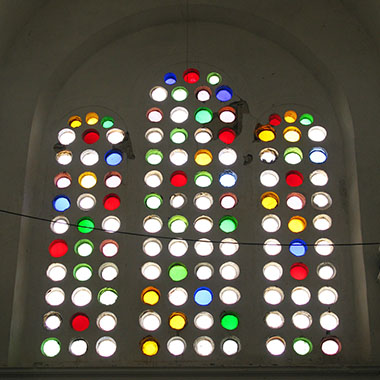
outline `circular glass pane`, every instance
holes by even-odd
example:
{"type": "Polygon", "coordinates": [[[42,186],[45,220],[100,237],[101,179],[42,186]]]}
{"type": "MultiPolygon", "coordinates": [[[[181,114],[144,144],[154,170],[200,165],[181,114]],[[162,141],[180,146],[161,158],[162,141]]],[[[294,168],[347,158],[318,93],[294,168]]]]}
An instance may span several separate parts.
{"type": "Polygon", "coordinates": [[[274,262],[270,262],[266,264],[265,264],[263,268],[263,273],[265,278],[270,281],[275,281],[279,280],[282,276],[283,272],[282,266],[278,263],[274,262]]]}
{"type": "Polygon", "coordinates": [[[238,265],[235,263],[230,261],[225,263],[220,266],[219,270],[220,276],[225,280],[231,281],[229,280],[234,280],[239,277],[240,273],[240,269],[238,265]]]}
{"type": "Polygon", "coordinates": [[[210,129],[202,127],[203,128],[198,128],[194,133],[194,137],[197,143],[204,144],[210,142],[213,136],[212,132],[210,129]]]}
{"type": "Polygon", "coordinates": [[[219,247],[219,248],[223,255],[229,256],[233,255],[238,251],[239,247],[238,241],[232,238],[225,238],[220,242],[219,247]]]}
{"type": "Polygon", "coordinates": [[[285,340],[278,336],[277,336],[269,338],[266,342],[266,346],[268,351],[271,355],[278,356],[284,353],[286,346],[285,340]]]}
{"type": "Polygon", "coordinates": [[[235,163],[237,159],[237,155],[236,151],[231,148],[224,148],[219,152],[218,157],[219,161],[224,165],[229,166],[235,163]]]}
{"type": "Polygon", "coordinates": [[[145,231],[151,233],[155,233],[159,232],[162,228],[163,227],[163,223],[160,217],[156,215],[150,215],[145,218],[144,219],[143,223],[143,227],[145,231]]]}
{"type": "Polygon", "coordinates": [[[330,228],[332,224],[332,220],[331,217],[325,214],[321,214],[316,216],[313,218],[313,224],[316,229],[322,231],[324,231],[330,228]]]}
{"type": "Polygon", "coordinates": [[[322,256],[326,256],[330,255],[333,251],[334,250],[334,246],[333,242],[329,239],[325,238],[320,238],[322,239],[318,239],[315,243],[314,248],[317,253],[322,256]]]}
{"type": "Polygon", "coordinates": [[[186,348],[186,343],[184,339],[180,337],[173,337],[167,341],[167,348],[170,354],[171,354],[174,356],[178,356],[183,354],[186,348]]]}
{"type": "Polygon", "coordinates": [[[183,123],[188,119],[189,114],[187,109],[183,107],[174,107],[170,112],[170,118],[173,122],[178,124],[183,123]]]}
{"type": "Polygon", "coordinates": [[[113,338],[105,336],[106,337],[101,337],[96,343],[96,351],[100,356],[105,357],[109,357],[113,355],[116,351],[117,347],[116,342],[113,338]]]}
{"type": "Polygon", "coordinates": [[[318,300],[323,304],[327,305],[331,305],[337,302],[338,298],[338,293],[335,289],[331,287],[326,286],[321,288],[320,288],[318,292],[318,300]]]}
{"type": "Polygon", "coordinates": [[[160,86],[154,86],[150,91],[150,97],[155,101],[160,102],[165,101],[168,95],[168,92],[164,87],[160,86]]]}
{"type": "Polygon", "coordinates": [[[148,262],[144,264],[141,269],[141,272],[144,277],[149,280],[155,280],[159,278],[161,274],[161,267],[156,263],[150,262],[148,262]]]}
{"type": "Polygon", "coordinates": [[[105,175],[104,180],[105,185],[109,188],[116,188],[120,185],[122,181],[122,177],[119,172],[112,171],[110,172],[109,172],[105,175]]]}
{"type": "Polygon", "coordinates": [[[284,324],[285,320],[283,316],[280,312],[276,311],[272,311],[266,314],[265,321],[268,327],[275,329],[281,328],[284,324]]]}
{"type": "Polygon", "coordinates": [[[277,255],[281,252],[282,248],[281,244],[278,240],[274,239],[267,239],[264,243],[263,248],[266,254],[273,256],[277,255]]]}
{"type": "Polygon", "coordinates": [[[188,155],[186,151],[182,149],[176,149],[172,151],[169,156],[169,159],[171,163],[177,166],[181,166],[185,164],[188,160],[188,155]]]}
{"type": "Polygon", "coordinates": [[[58,132],[58,141],[63,145],[68,145],[75,141],[76,135],[74,131],[68,128],[64,128],[58,132]]]}
{"type": "Polygon", "coordinates": [[[162,244],[161,243],[158,239],[154,238],[148,238],[143,242],[143,246],[142,248],[145,254],[152,257],[157,255],[161,252],[162,248],[162,244]]]}
{"type": "Polygon", "coordinates": [[[277,287],[271,286],[273,287],[269,287],[264,290],[264,299],[267,303],[272,305],[276,305],[282,302],[284,298],[284,292],[278,287],[277,287]]]}
{"type": "Polygon", "coordinates": [[[156,123],[161,121],[163,118],[163,113],[159,108],[153,107],[147,111],[146,116],[150,122],[156,123]]]}
{"type": "Polygon", "coordinates": [[[233,287],[228,286],[220,290],[219,296],[220,300],[225,304],[230,305],[237,303],[240,300],[241,296],[239,290],[233,287]]]}
{"type": "Polygon", "coordinates": [[[116,315],[110,312],[102,312],[97,318],[97,319],[96,323],[98,328],[104,331],[111,331],[116,327],[117,323],[117,319],[116,315]]]}
{"type": "Polygon", "coordinates": [[[311,298],[311,294],[309,290],[305,287],[299,286],[300,287],[295,287],[291,292],[291,298],[296,305],[303,305],[307,304],[310,300],[311,298]]]}
{"type": "Polygon", "coordinates": [[[79,195],[77,199],[77,207],[83,211],[87,211],[92,209],[96,204],[96,199],[93,195],[88,193],[84,193],[84,194],[79,195]]]}
{"type": "Polygon", "coordinates": [[[279,181],[279,176],[275,171],[269,170],[264,170],[260,175],[260,183],[264,186],[269,187],[273,187],[277,185],[279,181]]]}
{"type": "Polygon", "coordinates": [[[198,313],[194,318],[194,323],[195,327],[201,330],[205,330],[209,329],[213,326],[214,322],[214,319],[212,315],[208,312],[203,311],[203,312],[198,313]]]}
{"type": "Polygon", "coordinates": [[[305,311],[298,311],[294,313],[292,317],[292,322],[295,327],[299,329],[305,329],[309,328],[312,324],[312,318],[311,314],[305,311]]]}
{"type": "Polygon", "coordinates": [[[339,319],[337,315],[334,313],[329,311],[321,314],[320,319],[320,324],[322,328],[328,331],[334,330],[334,329],[338,327],[339,323],[339,319]]]}
{"type": "Polygon", "coordinates": [[[144,177],[144,181],[146,185],[150,187],[155,188],[161,185],[163,178],[162,174],[158,171],[157,170],[153,170],[146,173],[146,175],[144,177]]]}
{"type": "Polygon", "coordinates": [[[88,288],[84,287],[77,287],[72,293],[71,299],[73,304],[79,307],[85,306],[89,304],[91,302],[92,298],[92,294],[91,292],[88,288]]]}
{"type": "Polygon", "coordinates": [[[265,148],[260,151],[259,156],[261,162],[270,163],[272,163],[276,161],[277,159],[279,154],[277,150],[273,148],[265,148]]]}
{"type": "Polygon", "coordinates": [[[196,353],[201,356],[207,356],[211,355],[214,350],[215,346],[214,342],[213,341],[210,337],[204,336],[202,336],[197,338],[194,342],[193,346],[196,353]]]}
{"type": "Polygon", "coordinates": [[[168,298],[170,303],[175,306],[181,306],[186,303],[188,298],[188,294],[186,290],[180,287],[176,287],[171,289],[168,293],[168,298]]]}
{"type": "Polygon", "coordinates": [[[115,241],[108,239],[102,242],[100,246],[100,250],[104,256],[108,257],[112,257],[116,255],[118,253],[119,245],[115,241]]]}
{"type": "Polygon", "coordinates": [[[280,218],[277,215],[271,214],[264,216],[261,224],[263,229],[267,232],[271,233],[275,232],[279,230],[281,226],[281,222],[280,218]]]}
{"type": "Polygon", "coordinates": [[[48,266],[46,273],[47,277],[53,281],[57,282],[62,280],[66,277],[67,271],[66,267],[63,264],[59,263],[53,263],[48,266]]]}
{"type": "Polygon", "coordinates": [[[206,238],[202,238],[200,239],[194,243],[194,248],[196,252],[199,256],[206,256],[210,255],[213,251],[214,247],[212,242],[208,239],[206,238]]]}
{"type": "Polygon", "coordinates": [[[56,154],[56,160],[59,164],[63,165],[67,165],[71,163],[73,156],[71,151],[67,150],[62,150],[56,154]]]}
{"type": "Polygon", "coordinates": [[[170,241],[168,245],[168,249],[171,255],[176,257],[180,257],[186,254],[186,253],[188,249],[188,244],[185,240],[181,239],[174,239],[170,241]]]}
{"type": "Polygon", "coordinates": [[[176,101],[184,101],[188,96],[188,91],[185,87],[179,86],[180,87],[175,87],[171,92],[171,94],[172,98],[176,101]]]}
{"type": "Polygon", "coordinates": [[[332,202],[332,200],[329,194],[325,192],[316,192],[318,193],[314,193],[311,198],[311,202],[314,208],[321,210],[323,210],[327,209],[331,206],[332,202]]]}
{"type": "Polygon", "coordinates": [[[200,263],[196,265],[194,269],[194,272],[197,278],[202,281],[207,280],[211,278],[214,272],[213,266],[211,264],[207,263],[200,263]]]}
{"type": "Polygon", "coordinates": [[[334,278],[336,274],[336,270],[335,266],[331,263],[327,262],[322,262],[324,263],[319,264],[317,268],[317,273],[320,278],[324,280],[330,280],[334,278]]]}
{"type": "Polygon", "coordinates": [[[144,312],[139,316],[139,323],[141,327],[145,330],[150,331],[154,331],[158,329],[160,327],[161,323],[161,318],[159,314],[153,311],[149,310],[148,310],[144,312]]]}
{"type": "Polygon", "coordinates": [[[151,128],[146,131],[145,135],[146,141],[147,139],[150,143],[154,143],[155,144],[161,142],[164,136],[164,132],[159,128],[151,128]]]}
{"type": "Polygon", "coordinates": [[[181,193],[174,193],[170,198],[170,204],[172,208],[178,209],[182,208],[186,203],[187,202],[187,198],[185,194],[181,193]]]}
{"type": "Polygon", "coordinates": [[[200,210],[207,210],[212,206],[213,202],[213,198],[210,193],[202,192],[201,193],[197,193],[194,197],[193,202],[196,207],[200,210]]]}
{"type": "Polygon", "coordinates": [[[188,137],[188,133],[185,129],[181,128],[174,128],[170,133],[170,138],[172,142],[176,144],[180,144],[184,143],[187,139],[188,137]]]}
{"type": "Polygon", "coordinates": [[[327,136],[327,132],[326,129],[321,126],[312,126],[308,131],[308,135],[309,139],[315,142],[320,142],[324,141],[327,136]]]}

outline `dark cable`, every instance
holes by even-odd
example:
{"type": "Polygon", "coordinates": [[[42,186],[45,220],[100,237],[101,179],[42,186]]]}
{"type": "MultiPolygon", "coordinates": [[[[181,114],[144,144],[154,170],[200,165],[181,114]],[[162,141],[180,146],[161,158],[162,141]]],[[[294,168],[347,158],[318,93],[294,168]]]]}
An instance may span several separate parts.
{"type": "MultiPolygon", "coordinates": [[[[144,237],[155,237],[161,239],[165,239],[169,240],[177,238],[176,237],[170,236],[156,235],[141,233],[125,231],[115,231],[114,234],[120,234],[133,236],[144,237]]],[[[53,220],[45,218],[24,214],[2,209],[0,209],[0,212],[6,214],[35,220],[47,222],[51,223],[53,220]]],[[[356,242],[354,243],[342,243],[324,244],[324,246],[365,246],[380,245],[380,242],[356,242]]],[[[246,242],[238,241],[238,245],[255,246],[261,246],[265,243],[261,242],[246,242]]],[[[179,239],[191,242],[195,242],[199,240],[199,239],[177,237],[179,239]]],[[[95,227],[91,230],[105,232],[107,231],[101,228],[95,227]]],[[[275,246],[279,245],[284,246],[288,246],[288,243],[276,243],[275,246]]],[[[77,227],[80,225],[72,223],[68,223],[68,225],[73,227],[77,227]]],[[[221,241],[210,240],[210,242],[217,244],[221,241]]],[[[315,246],[315,243],[306,243],[307,246],[315,246]]]]}

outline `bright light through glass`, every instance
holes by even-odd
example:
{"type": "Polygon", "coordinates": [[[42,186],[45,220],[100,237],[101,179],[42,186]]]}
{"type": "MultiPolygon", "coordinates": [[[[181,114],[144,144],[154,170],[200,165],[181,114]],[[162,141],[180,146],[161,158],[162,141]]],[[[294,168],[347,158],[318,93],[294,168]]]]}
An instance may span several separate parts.
{"type": "Polygon", "coordinates": [[[185,164],[188,160],[188,155],[186,151],[182,149],[175,149],[170,153],[169,158],[172,164],[176,165],[177,166],[181,166],[185,164]]]}
{"type": "Polygon", "coordinates": [[[260,181],[263,186],[269,187],[273,187],[277,185],[279,181],[279,176],[275,171],[271,170],[265,170],[267,171],[263,171],[260,175],[260,181]]]}
{"type": "Polygon", "coordinates": [[[219,272],[221,276],[224,280],[233,280],[239,277],[240,271],[240,270],[239,266],[235,263],[230,261],[225,263],[220,266],[219,271],[219,272]]]}
{"type": "Polygon", "coordinates": [[[163,87],[159,86],[155,86],[155,87],[151,89],[150,93],[150,97],[155,101],[160,102],[164,101],[166,99],[168,95],[168,91],[163,87]]]}
{"type": "Polygon", "coordinates": [[[227,256],[229,256],[233,255],[238,251],[239,247],[238,241],[232,238],[224,238],[219,245],[219,248],[222,253],[227,256]]]}
{"type": "Polygon", "coordinates": [[[229,166],[235,163],[237,159],[237,155],[236,151],[231,148],[224,148],[219,152],[218,157],[219,161],[224,165],[229,166]]]}
{"type": "Polygon", "coordinates": [[[212,242],[208,239],[207,238],[203,238],[201,239],[200,239],[194,243],[194,248],[196,252],[199,256],[206,256],[210,255],[213,251],[214,247],[212,242]]]}
{"type": "Polygon", "coordinates": [[[339,319],[337,315],[335,313],[331,312],[324,312],[320,317],[320,324],[322,328],[328,331],[329,331],[333,330],[338,327],[339,323],[339,319]]]}
{"type": "Polygon", "coordinates": [[[281,252],[282,248],[281,244],[280,243],[277,239],[267,239],[264,243],[263,248],[266,254],[273,256],[277,255],[281,252]]]}
{"type": "Polygon", "coordinates": [[[273,214],[271,214],[264,216],[264,218],[262,220],[262,228],[267,232],[271,233],[275,232],[279,230],[281,226],[281,222],[278,216],[277,216],[273,214]]]}
{"type": "Polygon", "coordinates": [[[185,194],[179,193],[174,193],[170,198],[170,204],[172,208],[178,209],[182,208],[186,203],[187,202],[187,198],[185,194]]]}
{"type": "Polygon", "coordinates": [[[283,316],[280,312],[276,311],[272,311],[267,314],[265,318],[265,321],[268,327],[275,329],[281,328],[284,324],[285,320],[283,316]]]}
{"type": "Polygon", "coordinates": [[[148,262],[144,264],[141,269],[141,272],[144,277],[149,280],[155,280],[159,278],[161,274],[161,267],[156,263],[150,262],[148,262]]]}
{"type": "Polygon", "coordinates": [[[316,241],[315,244],[314,248],[317,253],[322,256],[326,256],[330,255],[333,251],[334,250],[334,246],[333,242],[329,239],[325,238],[321,238],[316,241]]]}
{"type": "Polygon", "coordinates": [[[170,112],[170,118],[173,122],[177,123],[181,123],[185,122],[188,118],[189,114],[187,109],[183,107],[174,107],[170,112]]]}
{"type": "Polygon", "coordinates": [[[212,315],[208,312],[199,312],[194,318],[194,324],[198,329],[202,330],[206,330],[212,327],[214,323],[214,319],[212,315]]]}
{"type": "Polygon", "coordinates": [[[214,351],[215,345],[213,341],[210,337],[205,336],[201,336],[194,341],[194,349],[197,354],[201,356],[208,356],[214,351]]]}
{"type": "Polygon", "coordinates": [[[277,287],[269,287],[265,289],[264,294],[264,299],[268,304],[275,305],[281,303],[284,298],[284,295],[283,290],[277,287]]]}
{"type": "Polygon", "coordinates": [[[100,356],[105,357],[109,357],[113,355],[116,351],[117,347],[116,342],[113,338],[109,337],[102,337],[97,341],[96,346],[96,351],[100,356]]]}
{"type": "Polygon", "coordinates": [[[296,328],[301,329],[305,329],[309,328],[312,324],[312,318],[311,314],[305,311],[298,311],[294,313],[292,317],[292,322],[296,328]]]}
{"type": "Polygon", "coordinates": [[[186,348],[186,343],[184,339],[180,337],[172,337],[167,343],[167,348],[170,353],[175,356],[178,356],[183,354],[186,348]]]}
{"type": "Polygon", "coordinates": [[[213,198],[210,193],[202,192],[196,194],[193,201],[195,206],[200,210],[207,210],[212,206],[213,202],[213,198]]]}
{"type": "Polygon", "coordinates": [[[283,270],[281,265],[275,262],[270,262],[266,264],[265,264],[263,268],[263,273],[265,278],[270,281],[275,281],[279,280],[282,276],[283,272],[283,270]]]}
{"type": "Polygon", "coordinates": [[[291,291],[291,298],[293,302],[297,305],[303,305],[307,304],[310,300],[311,298],[311,294],[309,290],[305,287],[300,286],[295,288],[291,291]]]}
{"type": "Polygon", "coordinates": [[[269,353],[275,356],[277,356],[283,354],[285,350],[286,346],[285,340],[283,338],[279,337],[272,337],[268,339],[266,343],[267,351],[268,349],[269,353]]]}
{"type": "Polygon", "coordinates": [[[145,240],[143,244],[143,252],[149,256],[153,256],[152,257],[157,255],[161,252],[162,248],[162,244],[161,243],[158,239],[154,238],[149,238],[145,240]]]}
{"type": "Polygon", "coordinates": [[[180,257],[186,254],[186,253],[188,249],[188,244],[185,240],[181,239],[174,239],[170,241],[168,245],[168,249],[171,255],[176,257],[180,257]]]}

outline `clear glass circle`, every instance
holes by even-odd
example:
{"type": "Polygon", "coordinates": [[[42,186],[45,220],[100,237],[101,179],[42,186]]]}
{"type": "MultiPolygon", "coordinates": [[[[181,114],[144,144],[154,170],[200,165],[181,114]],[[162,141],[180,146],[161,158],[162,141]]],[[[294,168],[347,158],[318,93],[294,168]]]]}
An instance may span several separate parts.
{"type": "Polygon", "coordinates": [[[279,230],[281,226],[281,222],[280,218],[277,215],[271,214],[264,216],[262,220],[262,228],[267,232],[271,233],[275,232],[279,230]]]}
{"type": "Polygon", "coordinates": [[[182,149],[176,149],[172,151],[169,156],[169,159],[171,163],[177,166],[181,166],[185,164],[188,160],[188,155],[186,151],[182,149]]]}
{"type": "Polygon", "coordinates": [[[54,288],[50,288],[45,294],[45,300],[49,305],[54,306],[58,306],[62,304],[64,302],[65,298],[65,294],[63,290],[61,288],[57,287],[52,287],[54,288]]]}
{"type": "Polygon", "coordinates": [[[84,193],[84,194],[79,195],[77,199],[77,207],[83,211],[87,211],[92,209],[96,204],[96,199],[93,195],[88,193],[84,193]]]}
{"type": "Polygon", "coordinates": [[[104,331],[111,331],[116,327],[117,323],[117,319],[116,315],[110,312],[102,312],[102,313],[98,315],[96,322],[98,328],[104,331]]]}
{"type": "Polygon", "coordinates": [[[338,293],[334,288],[327,286],[323,286],[325,287],[320,288],[318,292],[318,300],[323,304],[327,305],[331,305],[337,302],[338,298],[338,293]]]}
{"type": "Polygon", "coordinates": [[[231,148],[225,148],[221,150],[218,155],[218,158],[221,164],[228,166],[232,165],[236,162],[237,158],[237,154],[236,151],[231,148]]]}
{"type": "Polygon", "coordinates": [[[194,248],[196,252],[199,256],[206,256],[210,255],[213,251],[214,247],[212,242],[208,239],[206,238],[202,238],[200,239],[194,243],[194,248]]]}
{"type": "Polygon", "coordinates": [[[180,257],[186,254],[186,253],[188,249],[188,242],[182,239],[174,239],[170,241],[168,245],[168,249],[170,254],[175,257],[180,257]]]}
{"type": "Polygon", "coordinates": [[[205,330],[209,329],[213,326],[214,322],[214,319],[212,315],[208,312],[203,311],[203,312],[198,313],[194,318],[194,323],[195,327],[201,330],[205,330]]]}
{"type": "Polygon", "coordinates": [[[213,275],[214,271],[214,269],[212,265],[208,263],[203,262],[197,264],[194,269],[194,272],[197,278],[202,281],[210,279],[213,275]]]}
{"type": "Polygon", "coordinates": [[[335,266],[331,263],[327,262],[322,262],[324,263],[319,264],[317,268],[317,273],[320,278],[324,280],[330,280],[334,278],[336,274],[336,270],[335,266]]]}
{"type": "Polygon", "coordinates": [[[168,298],[170,303],[175,306],[180,306],[184,305],[187,301],[188,299],[188,295],[187,291],[183,288],[180,287],[176,287],[171,289],[168,293],[168,298]]]}
{"type": "Polygon", "coordinates": [[[106,137],[109,143],[115,145],[120,143],[124,140],[125,136],[125,132],[122,130],[117,128],[113,128],[109,130],[108,130],[106,134],[106,137]]]}
{"type": "Polygon", "coordinates": [[[236,337],[230,337],[223,340],[221,346],[222,350],[226,355],[231,356],[237,354],[240,350],[240,340],[236,337]]]}
{"type": "Polygon", "coordinates": [[[186,343],[184,339],[180,337],[173,337],[169,339],[167,343],[167,348],[170,354],[171,354],[174,356],[178,356],[183,354],[186,348],[186,343]]]}
{"type": "Polygon", "coordinates": [[[228,286],[223,288],[222,288],[219,294],[220,299],[224,304],[231,305],[236,303],[240,300],[241,296],[239,290],[233,287],[228,286]]]}
{"type": "Polygon", "coordinates": [[[109,262],[107,262],[102,264],[99,268],[98,273],[100,278],[106,281],[111,281],[115,279],[118,275],[119,274],[119,270],[116,264],[109,262]]]}
{"type": "Polygon", "coordinates": [[[161,142],[164,136],[164,132],[159,128],[151,128],[146,131],[145,136],[146,140],[154,144],[161,142]]]}
{"type": "Polygon", "coordinates": [[[278,151],[276,149],[272,148],[263,148],[259,153],[259,157],[261,162],[264,162],[269,164],[275,162],[277,159],[279,155],[278,151]]]}
{"type": "Polygon", "coordinates": [[[143,248],[144,253],[151,257],[156,256],[161,252],[162,248],[162,244],[158,239],[154,238],[147,238],[143,243],[143,248]]]}
{"type": "Polygon", "coordinates": [[[330,228],[332,224],[332,218],[329,216],[325,214],[321,214],[316,216],[313,218],[313,224],[316,229],[322,231],[324,231],[330,228]]]}
{"type": "Polygon", "coordinates": [[[63,264],[59,263],[51,263],[47,269],[46,274],[49,279],[56,282],[61,281],[66,277],[67,271],[66,267],[63,264]]]}
{"type": "Polygon", "coordinates": [[[98,339],[96,343],[96,351],[100,356],[105,357],[109,357],[113,355],[116,351],[117,347],[116,341],[113,338],[105,336],[98,339]]]}
{"type": "Polygon", "coordinates": [[[170,119],[175,123],[183,123],[188,119],[189,113],[187,109],[183,107],[174,107],[170,112],[170,119]]]}
{"type": "Polygon", "coordinates": [[[269,187],[273,187],[277,185],[279,181],[279,176],[275,171],[271,170],[264,170],[260,175],[260,183],[264,186],[269,187]]]}
{"type": "Polygon", "coordinates": [[[269,338],[266,342],[266,347],[268,351],[271,355],[278,356],[284,353],[286,346],[285,340],[280,337],[277,336],[269,338]]]}
{"type": "Polygon", "coordinates": [[[282,277],[283,271],[282,266],[278,263],[274,262],[270,262],[266,264],[265,264],[263,268],[263,273],[265,278],[270,281],[277,281],[282,277]]]}
{"type": "Polygon", "coordinates": [[[299,306],[307,304],[310,300],[311,299],[311,295],[310,291],[306,287],[300,286],[294,288],[291,292],[291,298],[294,303],[299,306]]]}
{"type": "Polygon", "coordinates": [[[69,345],[69,352],[75,356],[83,356],[87,351],[88,350],[88,346],[87,342],[83,339],[78,338],[71,341],[69,345]]]}
{"type": "Polygon", "coordinates": [[[211,194],[204,192],[200,192],[195,195],[193,201],[194,205],[200,210],[205,211],[203,210],[208,210],[213,204],[213,198],[211,194]]]}
{"type": "Polygon", "coordinates": [[[298,311],[294,313],[292,317],[292,322],[295,327],[299,329],[305,329],[309,328],[312,324],[312,318],[311,314],[305,311],[298,311]]]}
{"type": "Polygon", "coordinates": [[[207,356],[211,355],[214,350],[215,346],[214,342],[213,341],[210,337],[204,336],[202,336],[197,338],[194,342],[194,349],[197,354],[201,356],[207,356]]]}
{"type": "Polygon", "coordinates": [[[55,217],[50,224],[50,228],[54,233],[59,234],[63,234],[68,231],[70,222],[69,221],[66,217],[60,216],[56,217],[55,217]]]}
{"type": "Polygon", "coordinates": [[[181,193],[175,193],[170,197],[170,201],[169,201],[172,208],[179,209],[183,207],[187,202],[187,198],[185,194],[181,193]]]}
{"type": "Polygon", "coordinates": [[[101,225],[104,232],[110,233],[114,233],[120,229],[121,223],[120,219],[115,216],[106,216],[108,217],[104,218],[101,225]]]}
{"type": "Polygon", "coordinates": [[[219,245],[219,248],[223,255],[228,256],[234,255],[238,250],[239,249],[239,245],[238,241],[232,238],[226,238],[222,240],[219,245]]]}
{"type": "Polygon", "coordinates": [[[144,177],[144,181],[147,186],[154,188],[160,186],[163,180],[163,176],[162,176],[161,172],[154,170],[147,172],[146,175],[144,177]]]}
{"type": "Polygon", "coordinates": [[[212,230],[213,225],[213,221],[210,217],[203,215],[195,219],[194,224],[194,226],[195,230],[201,233],[207,233],[212,230]]]}
{"type": "Polygon", "coordinates": [[[161,318],[159,314],[151,310],[148,310],[139,315],[139,323],[141,328],[148,331],[155,331],[160,327],[161,323],[161,318]]]}
{"type": "Polygon", "coordinates": [[[68,128],[64,128],[58,132],[58,141],[63,145],[69,145],[73,142],[75,141],[76,135],[74,131],[68,128]]]}
{"type": "Polygon", "coordinates": [[[71,299],[73,304],[79,307],[85,306],[89,304],[92,299],[92,295],[91,290],[85,287],[77,287],[72,293],[71,299]]]}
{"type": "Polygon", "coordinates": [[[319,210],[325,210],[329,208],[332,204],[332,200],[329,194],[325,192],[317,192],[312,195],[311,200],[313,207],[319,210]]]}
{"type": "Polygon", "coordinates": [[[52,311],[47,313],[43,316],[43,320],[44,326],[47,330],[54,330],[58,329],[61,325],[62,323],[62,319],[61,314],[57,312],[52,311]]]}
{"type": "Polygon", "coordinates": [[[231,261],[227,262],[226,262],[220,266],[219,270],[220,276],[225,280],[231,281],[229,280],[234,280],[239,277],[240,273],[240,269],[238,265],[235,263],[231,261]]]}
{"type": "Polygon", "coordinates": [[[320,324],[323,329],[329,331],[331,331],[338,327],[339,323],[339,319],[337,315],[335,313],[328,311],[323,313],[322,313],[320,317],[320,324]]]}
{"type": "Polygon", "coordinates": [[[196,141],[197,142],[201,144],[205,144],[211,141],[213,136],[212,132],[210,129],[206,128],[198,128],[194,133],[194,137],[196,141]]]}
{"type": "Polygon", "coordinates": [[[265,318],[265,323],[266,321],[267,326],[273,329],[277,329],[282,327],[284,325],[285,321],[285,320],[282,314],[278,311],[270,311],[272,312],[268,312],[265,318]]]}
{"type": "Polygon", "coordinates": [[[272,286],[273,287],[269,287],[264,290],[264,299],[268,304],[273,305],[277,305],[283,301],[284,297],[284,293],[281,288],[272,286]]]}
{"type": "Polygon", "coordinates": [[[316,186],[325,186],[328,182],[328,176],[326,172],[322,170],[316,170],[312,172],[309,177],[311,183],[316,186]]]}
{"type": "Polygon", "coordinates": [[[164,87],[160,86],[154,86],[150,91],[150,96],[154,101],[161,102],[165,100],[168,96],[168,92],[164,87]]]}
{"type": "Polygon", "coordinates": [[[96,164],[99,160],[99,155],[96,151],[91,149],[86,149],[88,150],[83,151],[80,156],[80,160],[82,163],[83,164],[87,166],[92,166],[96,164]]]}
{"type": "Polygon", "coordinates": [[[317,253],[322,256],[327,256],[331,254],[334,250],[334,246],[333,242],[329,239],[325,238],[321,238],[316,241],[314,245],[314,248],[317,253]]]}
{"type": "Polygon", "coordinates": [[[156,215],[150,215],[145,218],[144,219],[143,223],[143,227],[145,231],[151,233],[155,233],[159,232],[162,228],[163,227],[163,223],[160,217],[156,215]]]}
{"type": "Polygon", "coordinates": [[[312,141],[316,142],[320,142],[324,141],[327,136],[327,132],[326,129],[321,126],[312,126],[308,131],[308,138],[312,141]]]}
{"type": "Polygon", "coordinates": [[[276,239],[267,239],[264,243],[263,248],[266,254],[272,256],[278,255],[281,251],[282,249],[281,243],[276,239]]]}
{"type": "Polygon", "coordinates": [[[141,272],[143,276],[144,277],[149,280],[155,280],[159,278],[161,274],[162,271],[160,266],[156,263],[152,262],[146,262],[141,268],[141,272]]]}

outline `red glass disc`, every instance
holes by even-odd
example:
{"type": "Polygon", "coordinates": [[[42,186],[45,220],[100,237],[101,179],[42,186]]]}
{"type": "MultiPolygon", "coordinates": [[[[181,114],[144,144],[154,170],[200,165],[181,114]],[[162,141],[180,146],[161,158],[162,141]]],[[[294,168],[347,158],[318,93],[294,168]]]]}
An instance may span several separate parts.
{"type": "Polygon", "coordinates": [[[224,128],[220,130],[218,136],[221,141],[227,144],[231,144],[234,140],[236,138],[236,134],[235,131],[230,128],[224,128]]]}
{"type": "Polygon", "coordinates": [[[187,176],[185,172],[181,171],[176,171],[174,172],[173,172],[170,178],[170,181],[173,186],[179,187],[184,186],[187,182],[187,176]]]}
{"type": "Polygon", "coordinates": [[[269,124],[273,126],[277,126],[280,125],[281,121],[281,117],[277,114],[271,114],[269,117],[269,124]]]}
{"type": "Polygon", "coordinates": [[[289,186],[295,187],[300,186],[303,182],[303,176],[300,172],[296,171],[289,171],[286,175],[286,181],[289,186]]]}
{"type": "Polygon", "coordinates": [[[292,265],[290,269],[290,274],[294,279],[299,280],[304,280],[308,275],[309,271],[307,266],[303,263],[301,263],[299,262],[292,265]]]}
{"type": "Polygon", "coordinates": [[[183,74],[183,79],[188,83],[195,83],[199,80],[200,76],[199,71],[193,68],[188,68],[190,69],[185,70],[183,74]]]}
{"type": "Polygon", "coordinates": [[[61,239],[57,239],[50,243],[49,247],[49,251],[51,256],[56,258],[64,256],[67,252],[68,251],[68,247],[67,243],[63,240],[61,239]]]}
{"type": "Polygon", "coordinates": [[[120,205],[121,201],[119,196],[115,194],[109,194],[105,196],[103,200],[103,205],[105,209],[109,210],[113,210],[117,209],[120,205]]]}
{"type": "Polygon", "coordinates": [[[78,313],[79,314],[75,314],[71,319],[71,324],[72,328],[76,331],[82,331],[86,330],[89,326],[89,320],[88,316],[84,314],[78,313]]]}
{"type": "Polygon", "coordinates": [[[94,129],[87,129],[82,135],[82,137],[85,143],[90,144],[92,144],[98,141],[100,136],[98,131],[94,129]]]}

